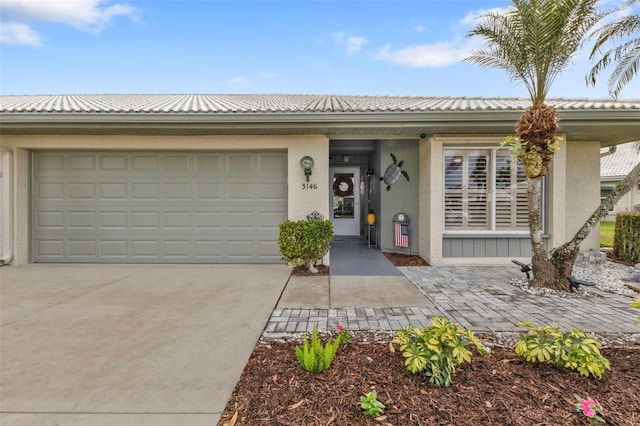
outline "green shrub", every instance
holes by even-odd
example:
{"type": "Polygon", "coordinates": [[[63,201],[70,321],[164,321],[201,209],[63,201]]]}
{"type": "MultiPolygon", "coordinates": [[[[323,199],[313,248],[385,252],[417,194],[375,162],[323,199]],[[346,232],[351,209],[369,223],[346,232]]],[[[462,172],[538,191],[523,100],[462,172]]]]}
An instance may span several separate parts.
{"type": "Polygon", "coordinates": [[[340,339],[333,341],[329,341],[323,346],[318,336],[317,326],[314,326],[310,343],[307,334],[303,338],[303,344],[295,347],[296,356],[301,366],[307,371],[317,373],[324,371],[329,368],[334,358],[341,343],[340,339]]]}
{"type": "Polygon", "coordinates": [[[568,332],[560,332],[558,326],[547,325],[541,328],[530,322],[519,322],[518,325],[528,328],[527,335],[521,333],[519,339],[514,348],[516,354],[524,357],[526,361],[534,363],[541,362],[552,363],[571,370],[576,370],[583,376],[592,376],[601,379],[605,371],[610,369],[609,362],[606,358],[602,356],[599,349],[601,345],[598,340],[575,328],[568,332]]]}
{"type": "Polygon", "coordinates": [[[311,220],[291,221],[287,220],[279,225],[279,236],[278,243],[280,247],[281,260],[285,261],[297,266],[302,265],[307,265],[310,270],[314,271],[314,266],[315,262],[326,254],[330,248],[330,244],[333,238],[333,223],[329,220],[311,220]]]}
{"type": "Polygon", "coordinates": [[[360,405],[365,415],[375,417],[379,417],[384,413],[385,405],[381,402],[377,400],[377,394],[376,390],[372,390],[372,391],[360,397],[360,405]]]}
{"type": "Polygon", "coordinates": [[[404,329],[396,331],[394,342],[398,344],[404,358],[407,370],[415,374],[419,373],[428,378],[431,383],[441,386],[449,386],[451,382],[451,377],[455,372],[455,367],[464,363],[471,362],[471,352],[465,347],[473,343],[481,354],[488,354],[488,349],[474,336],[472,332],[463,330],[457,323],[453,323],[445,318],[434,316],[431,321],[431,327],[416,328],[409,325],[404,329]]]}
{"type": "Polygon", "coordinates": [[[615,232],[614,237],[613,248],[614,254],[617,258],[622,260],[636,262],[640,261],[640,212],[625,212],[616,214],[615,232]]]}

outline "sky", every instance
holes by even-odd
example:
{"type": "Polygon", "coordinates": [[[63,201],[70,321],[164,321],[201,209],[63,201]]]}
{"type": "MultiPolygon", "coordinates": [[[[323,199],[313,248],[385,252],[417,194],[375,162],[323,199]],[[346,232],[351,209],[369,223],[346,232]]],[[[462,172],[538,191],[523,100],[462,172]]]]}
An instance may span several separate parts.
{"type": "MultiPolygon", "coordinates": [[[[512,82],[504,71],[484,69],[462,61],[474,49],[482,47],[480,39],[467,37],[476,17],[489,10],[503,10],[512,3],[504,0],[261,0],[0,0],[0,94],[156,94],[215,93],[436,96],[475,97],[529,97],[523,85],[512,82]]],[[[605,74],[595,87],[587,87],[584,77],[590,68],[587,49],[583,49],[571,65],[554,83],[549,94],[550,98],[609,98],[605,74]]],[[[640,98],[640,80],[640,75],[620,93],[619,98],[640,98]]],[[[604,0],[610,6],[622,0],[604,0]]],[[[638,6],[632,13],[640,13],[638,6]]]]}

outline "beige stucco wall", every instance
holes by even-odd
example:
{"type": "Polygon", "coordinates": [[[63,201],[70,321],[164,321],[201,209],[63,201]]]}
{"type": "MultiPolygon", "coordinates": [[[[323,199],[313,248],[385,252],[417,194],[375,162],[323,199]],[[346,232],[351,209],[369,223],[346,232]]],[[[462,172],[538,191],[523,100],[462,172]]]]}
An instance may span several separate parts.
{"type": "Polygon", "coordinates": [[[436,138],[420,139],[419,146],[420,169],[419,184],[419,195],[420,243],[420,256],[431,264],[442,264],[442,257],[443,207],[442,203],[443,197],[443,162],[442,157],[443,143],[442,139],[436,138]]]}
{"type": "MultiPolygon", "coordinates": [[[[600,166],[600,142],[568,141],[566,145],[566,160],[565,169],[566,177],[565,228],[564,239],[560,241],[554,240],[554,246],[564,243],[574,235],[600,204],[600,178],[599,174],[600,166]]],[[[599,226],[590,233],[581,246],[581,250],[585,251],[590,250],[599,251],[599,226]]]]}
{"type": "MultiPolygon", "coordinates": [[[[328,189],[329,139],[323,135],[302,136],[116,136],[1,136],[0,145],[13,152],[13,166],[14,258],[11,264],[18,265],[27,263],[29,259],[29,156],[31,150],[57,149],[66,150],[70,149],[119,150],[169,150],[192,151],[227,150],[286,150],[288,154],[288,218],[292,220],[304,219],[314,210],[329,218],[328,189]],[[318,185],[316,189],[303,189],[301,184],[306,183],[304,172],[299,164],[301,158],[306,155],[311,156],[315,163],[309,183],[318,185]]],[[[328,255],[325,260],[328,264],[328,255]]]]}

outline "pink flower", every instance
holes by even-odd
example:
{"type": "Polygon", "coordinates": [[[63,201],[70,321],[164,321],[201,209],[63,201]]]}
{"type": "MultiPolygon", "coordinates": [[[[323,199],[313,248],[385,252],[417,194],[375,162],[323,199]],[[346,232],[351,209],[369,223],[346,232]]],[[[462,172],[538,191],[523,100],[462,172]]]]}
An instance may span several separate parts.
{"type": "Polygon", "coordinates": [[[339,325],[336,330],[336,332],[340,333],[345,328],[341,325],[339,325]]]}
{"type": "Polygon", "coordinates": [[[584,400],[580,401],[580,404],[583,412],[586,417],[593,418],[596,414],[596,413],[592,407],[596,406],[601,409],[600,405],[596,400],[592,399],[587,399],[589,400],[584,400]]]}
{"type": "Polygon", "coordinates": [[[584,415],[590,418],[593,418],[596,414],[596,412],[589,406],[585,407],[583,407],[583,411],[584,415]]]}

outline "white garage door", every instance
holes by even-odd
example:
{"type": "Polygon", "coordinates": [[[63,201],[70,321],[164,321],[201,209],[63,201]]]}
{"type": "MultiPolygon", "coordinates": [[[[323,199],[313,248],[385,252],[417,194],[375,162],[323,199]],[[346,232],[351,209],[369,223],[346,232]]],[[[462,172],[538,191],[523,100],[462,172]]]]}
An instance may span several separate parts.
{"type": "Polygon", "coordinates": [[[34,153],[33,180],[33,256],[35,262],[167,263],[273,263],[279,261],[278,244],[278,226],[286,217],[286,152],[105,152],[43,151],[34,153]]]}

